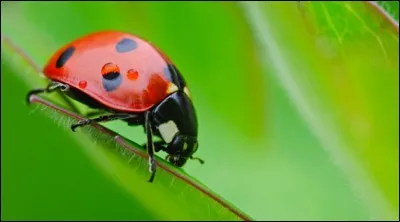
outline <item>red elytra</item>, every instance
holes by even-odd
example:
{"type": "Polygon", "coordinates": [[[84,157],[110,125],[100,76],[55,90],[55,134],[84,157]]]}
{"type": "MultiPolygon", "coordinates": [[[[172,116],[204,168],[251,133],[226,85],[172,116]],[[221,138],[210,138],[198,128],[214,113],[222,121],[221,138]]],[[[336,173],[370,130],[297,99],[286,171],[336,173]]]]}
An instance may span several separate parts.
{"type": "Polygon", "coordinates": [[[44,73],[52,82],[45,88],[35,89],[30,91],[27,96],[28,102],[31,95],[58,90],[64,91],[66,95],[78,100],[93,108],[109,111],[109,113],[93,119],[86,119],[70,126],[72,131],[79,127],[96,123],[117,120],[124,120],[130,125],[142,125],[145,129],[147,141],[146,146],[149,158],[150,182],[154,179],[156,168],[154,153],[161,150],[168,153],[166,159],[172,164],[180,168],[190,159],[197,159],[200,163],[204,161],[192,155],[198,150],[198,126],[196,112],[188,91],[185,80],[178,70],[164,53],[148,42],[132,34],[115,31],[103,31],[84,36],[68,44],[57,51],[50,59],[44,69],[44,73]],[[160,137],[162,141],[153,142],[153,136],[160,137]]]}
{"type": "Polygon", "coordinates": [[[84,36],[68,44],[57,51],[50,59],[44,69],[44,74],[49,78],[53,80],[62,82],[81,90],[104,105],[118,111],[141,112],[148,110],[161,101],[167,96],[172,93],[171,89],[173,85],[168,68],[172,63],[169,58],[156,47],[145,40],[131,34],[117,31],[103,31],[84,36]]]}

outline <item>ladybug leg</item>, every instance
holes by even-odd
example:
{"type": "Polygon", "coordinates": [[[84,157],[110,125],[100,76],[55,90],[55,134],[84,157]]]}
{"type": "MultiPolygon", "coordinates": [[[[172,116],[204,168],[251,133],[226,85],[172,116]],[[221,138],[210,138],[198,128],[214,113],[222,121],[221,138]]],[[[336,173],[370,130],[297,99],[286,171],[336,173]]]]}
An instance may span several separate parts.
{"type": "Polygon", "coordinates": [[[106,113],[103,111],[90,111],[88,112],[87,112],[85,116],[88,118],[102,114],[106,113]]]}
{"type": "Polygon", "coordinates": [[[152,144],[154,144],[155,152],[159,152],[160,150],[164,150],[164,152],[166,148],[165,145],[166,143],[163,141],[157,141],[152,144]]]}
{"type": "MultiPolygon", "coordinates": [[[[31,96],[34,95],[42,93],[50,93],[59,89],[62,91],[66,91],[69,90],[69,85],[54,81],[53,81],[45,88],[41,88],[32,90],[29,92],[28,93],[26,99],[27,104],[30,104],[31,102],[31,96]]],[[[78,113],[78,110],[72,102],[68,99],[64,93],[61,93],[60,95],[68,105],[74,112],[78,113]]]]}
{"type": "Polygon", "coordinates": [[[155,176],[156,170],[156,164],[154,154],[154,150],[153,135],[150,118],[150,112],[146,112],[145,115],[145,126],[147,137],[147,150],[149,158],[149,170],[151,174],[149,181],[148,179],[149,182],[153,182],[155,176]]]}
{"type": "MultiPolygon", "coordinates": [[[[159,152],[161,150],[165,151],[166,147],[165,146],[166,143],[163,141],[155,141],[157,142],[153,142],[154,147],[154,151],[157,152],[159,152]]],[[[146,145],[147,144],[143,144],[142,147],[145,147],[146,145]]]]}
{"type": "Polygon", "coordinates": [[[104,122],[122,119],[134,118],[139,116],[132,114],[119,113],[115,113],[117,114],[105,115],[92,119],[85,119],[80,121],[76,124],[71,125],[71,130],[75,132],[76,127],[80,127],[94,123],[104,122]]]}
{"type": "Polygon", "coordinates": [[[61,91],[66,91],[69,89],[69,85],[60,83],[58,82],[52,82],[45,88],[41,88],[32,90],[28,92],[26,99],[27,103],[29,104],[31,103],[31,99],[30,99],[32,95],[35,95],[41,93],[49,93],[54,91],[58,89],[61,89],[61,91]]]}

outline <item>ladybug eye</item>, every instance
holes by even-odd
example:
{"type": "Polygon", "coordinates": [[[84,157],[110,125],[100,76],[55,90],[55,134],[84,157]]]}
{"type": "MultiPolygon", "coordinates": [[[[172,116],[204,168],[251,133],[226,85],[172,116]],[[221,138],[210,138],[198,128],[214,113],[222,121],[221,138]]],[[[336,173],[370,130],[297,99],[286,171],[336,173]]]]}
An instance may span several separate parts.
{"type": "Polygon", "coordinates": [[[101,72],[104,78],[108,80],[112,80],[116,78],[120,75],[120,71],[119,67],[115,64],[111,63],[106,63],[102,68],[101,72]]]}

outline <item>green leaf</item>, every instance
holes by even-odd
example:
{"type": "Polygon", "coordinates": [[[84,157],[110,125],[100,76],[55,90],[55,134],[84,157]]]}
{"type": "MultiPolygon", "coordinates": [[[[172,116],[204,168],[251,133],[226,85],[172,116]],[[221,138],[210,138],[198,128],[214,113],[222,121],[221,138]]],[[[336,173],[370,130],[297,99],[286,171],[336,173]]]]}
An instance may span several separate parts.
{"type": "MultiPolygon", "coordinates": [[[[154,183],[147,183],[149,177],[147,159],[147,154],[143,148],[119,135],[98,125],[95,125],[86,130],[86,134],[69,132],[71,139],[77,140],[79,146],[110,178],[127,191],[133,198],[141,203],[150,212],[152,217],[164,220],[250,220],[250,218],[222,199],[199,182],[189,176],[181,170],[175,168],[161,158],[157,158],[158,169],[154,183]],[[196,204],[187,204],[192,202],[196,204]]],[[[17,73],[27,73],[26,70],[34,70],[38,67],[19,49],[7,38],[2,37],[2,53],[5,59],[1,62],[8,68],[1,70],[8,75],[17,75],[17,73]]],[[[69,131],[69,126],[75,121],[84,119],[83,117],[40,97],[32,96],[30,100],[41,109],[46,108],[47,115],[57,121],[59,125],[69,131]]],[[[29,81],[38,80],[39,75],[31,75],[29,81]]],[[[59,131],[56,124],[50,130],[59,131]]]]}
{"type": "Polygon", "coordinates": [[[300,2],[296,4],[278,3],[246,3],[242,4],[259,43],[261,55],[270,60],[265,70],[275,76],[280,82],[310,129],[334,162],[342,169],[354,190],[370,211],[372,219],[385,220],[398,218],[398,173],[398,100],[398,78],[399,66],[398,23],[389,20],[369,2],[300,2]]]}

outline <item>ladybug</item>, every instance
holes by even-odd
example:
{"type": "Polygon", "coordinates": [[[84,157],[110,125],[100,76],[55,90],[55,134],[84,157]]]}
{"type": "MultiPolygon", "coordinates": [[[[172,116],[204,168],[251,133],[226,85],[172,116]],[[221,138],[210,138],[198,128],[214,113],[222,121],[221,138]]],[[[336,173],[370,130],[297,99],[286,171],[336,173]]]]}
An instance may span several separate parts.
{"type": "Polygon", "coordinates": [[[109,113],[92,119],[88,118],[70,126],[73,132],[78,127],[80,127],[94,123],[116,120],[122,120],[133,126],[143,126],[147,137],[146,146],[149,160],[150,182],[154,180],[156,169],[154,153],[162,150],[168,154],[166,158],[170,163],[180,168],[190,159],[197,159],[201,164],[205,161],[192,156],[198,150],[198,124],[195,110],[185,80],[177,68],[163,52],[149,42],[131,34],[118,31],[102,31],[86,35],[71,42],[60,49],[51,57],[43,70],[43,74],[51,81],[47,87],[33,90],[28,93],[28,103],[32,94],[48,93],[58,90],[73,99],[85,104],[90,107],[109,113]],[[152,141],[158,137],[160,141],[152,141]]]}

